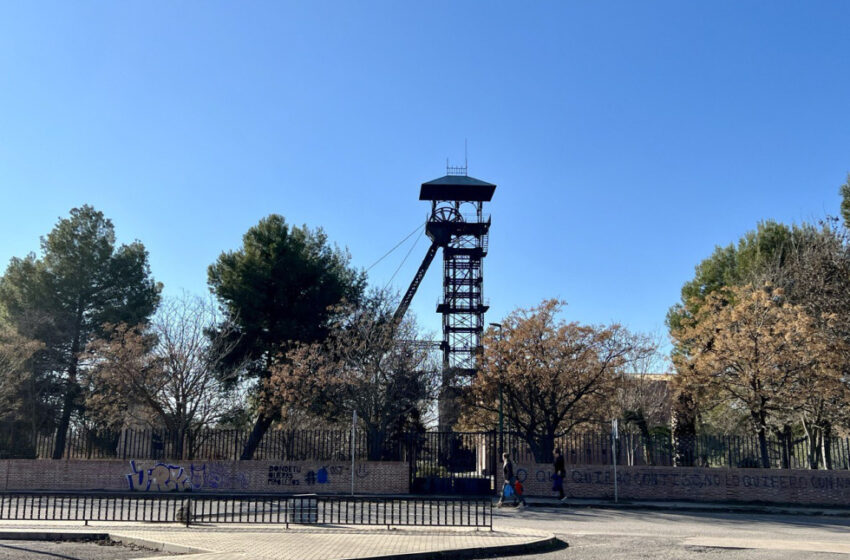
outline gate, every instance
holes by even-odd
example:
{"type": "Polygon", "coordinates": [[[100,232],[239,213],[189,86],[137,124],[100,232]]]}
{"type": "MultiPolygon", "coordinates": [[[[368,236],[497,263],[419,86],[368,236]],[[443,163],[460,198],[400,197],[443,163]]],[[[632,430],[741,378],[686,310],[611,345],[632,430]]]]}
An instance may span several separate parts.
{"type": "Polygon", "coordinates": [[[494,493],[497,447],[496,432],[427,432],[416,434],[410,434],[407,446],[410,469],[410,493],[417,494],[454,495],[489,495],[494,493]]]}

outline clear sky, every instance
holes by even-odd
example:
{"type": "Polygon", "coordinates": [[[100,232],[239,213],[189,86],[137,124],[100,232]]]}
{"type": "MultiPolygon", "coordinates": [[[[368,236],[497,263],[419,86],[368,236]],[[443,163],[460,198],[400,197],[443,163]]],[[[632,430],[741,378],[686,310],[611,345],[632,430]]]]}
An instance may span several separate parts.
{"type": "MultiPolygon", "coordinates": [[[[420,183],[444,175],[446,159],[462,164],[467,138],[470,175],[498,185],[492,205],[491,252],[485,263],[485,294],[493,305],[486,321],[497,321],[512,309],[557,296],[569,302],[565,317],[591,323],[618,321],[636,330],[662,331],[666,312],[699,261],[765,219],[798,222],[838,213],[838,189],[850,168],[850,1],[614,2],[364,1],[242,2],[5,2],[0,6],[0,264],[39,248],[39,238],[74,206],[91,203],[114,221],[120,242],[140,239],[150,251],[153,273],[169,293],[206,293],[206,268],[222,251],[239,247],[242,234],[264,216],[277,212],[293,223],[324,227],[331,239],[350,250],[355,265],[366,268],[426,218],[427,204],[417,200],[420,183]]],[[[438,332],[439,260],[435,262],[411,308],[427,328],[438,332]]],[[[369,272],[375,286],[388,283],[414,238],[369,272]]],[[[422,237],[390,285],[404,291],[428,245],[422,237]]]]}

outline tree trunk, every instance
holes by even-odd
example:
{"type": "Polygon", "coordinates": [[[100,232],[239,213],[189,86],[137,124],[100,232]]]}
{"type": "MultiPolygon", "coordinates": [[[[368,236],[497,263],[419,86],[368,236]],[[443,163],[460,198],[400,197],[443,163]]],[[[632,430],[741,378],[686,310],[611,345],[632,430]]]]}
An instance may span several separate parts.
{"type": "Polygon", "coordinates": [[[826,422],[821,431],[821,437],[822,441],[821,448],[823,456],[823,462],[825,469],[832,470],[831,435],[832,437],[832,425],[828,422],[826,422]]]}
{"type": "Polygon", "coordinates": [[[759,445],[761,464],[762,468],[766,469],[771,468],[770,459],[767,441],[766,427],[763,424],[757,427],[757,433],[759,445]]]}
{"type": "MultiPolygon", "coordinates": [[[[370,461],[379,461],[384,459],[385,431],[376,426],[365,421],[367,436],[367,456],[370,461]]],[[[451,453],[454,447],[454,434],[450,433],[446,435],[447,443],[444,447],[451,453]]]]}
{"type": "Polygon", "coordinates": [[[61,418],[57,428],[52,459],[61,459],[63,455],[71,416],[79,388],[76,381],[78,366],[78,355],[81,349],[82,324],[84,312],[83,298],[81,294],[77,300],[75,325],[70,352],[70,361],[68,369],[68,386],[65,394],[61,418]]]}
{"type": "Polygon", "coordinates": [[[72,349],[71,363],[68,372],[68,386],[65,393],[62,412],[59,424],[57,427],[52,459],[61,459],[63,456],[70,422],[70,418],[74,407],[78,391],[76,379],[77,373],[77,365],[78,361],[77,356],[79,341],[75,339],[72,349]]]}
{"type": "Polygon", "coordinates": [[[696,434],[696,406],[692,394],[682,391],[674,398],[672,416],[672,434],[674,450],[674,466],[694,466],[694,446],[696,434]]]}
{"type": "Polygon", "coordinates": [[[184,428],[180,428],[175,430],[174,431],[172,436],[173,440],[173,445],[172,443],[174,457],[178,460],[184,460],[184,443],[185,433],[186,433],[184,428]]]}
{"type": "MultiPolygon", "coordinates": [[[[555,442],[555,434],[551,431],[547,431],[542,434],[526,431],[524,437],[524,442],[530,447],[535,460],[539,464],[543,464],[552,463],[553,459],[553,454],[555,442]]],[[[509,450],[512,452],[516,450],[509,450]]]]}
{"type": "Polygon", "coordinates": [[[813,460],[812,451],[814,448],[814,440],[813,436],[811,432],[810,426],[804,415],[801,419],[801,424],[803,428],[804,432],[806,436],[806,440],[808,444],[806,451],[806,458],[808,462],[810,470],[812,467],[812,461],[817,459],[815,457],[813,460]]]}
{"type": "Polygon", "coordinates": [[[254,454],[263,437],[275,419],[274,415],[268,415],[261,413],[258,417],[256,422],[240,456],[240,460],[249,460],[253,459],[254,454]]]}
{"type": "Polygon", "coordinates": [[[642,412],[641,412],[636,419],[636,423],[643,441],[643,450],[644,452],[646,465],[651,466],[655,465],[652,439],[649,430],[646,420],[642,412]]]}
{"type": "Polygon", "coordinates": [[[791,427],[789,424],[785,424],[782,431],[778,434],[781,445],[781,468],[786,469],[791,469],[791,448],[793,435],[791,427]]]}

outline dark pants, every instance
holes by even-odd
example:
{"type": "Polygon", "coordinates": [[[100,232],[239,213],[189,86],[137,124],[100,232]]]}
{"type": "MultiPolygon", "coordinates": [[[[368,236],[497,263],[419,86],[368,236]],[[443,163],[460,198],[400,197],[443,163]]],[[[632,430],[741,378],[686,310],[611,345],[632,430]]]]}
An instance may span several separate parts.
{"type": "Polygon", "coordinates": [[[563,480],[563,476],[556,473],[553,477],[553,491],[557,491],[559,500],[564,498],[563,480]]]}

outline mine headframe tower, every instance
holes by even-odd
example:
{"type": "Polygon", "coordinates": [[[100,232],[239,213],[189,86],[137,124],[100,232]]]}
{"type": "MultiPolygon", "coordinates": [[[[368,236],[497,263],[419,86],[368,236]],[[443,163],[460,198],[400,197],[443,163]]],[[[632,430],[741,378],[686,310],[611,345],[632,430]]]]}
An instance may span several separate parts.
{"type": "Polygon", "coordinates": [[[490,216],[484,214],[483,203],[492,200],[496,185],[468,176],[465,167],[447,169],[447,175],[422,184],[419,199],[431,201],[431,210],[426,226],[426,233],[432,243],[409,288],[403,297],[396,314],[399,320],[403,316],[438,249],[443,248],[443,294],[436,311],[442,315],[442,340],[440,347],[442,354],[443,390],[440,401],[440,429],[453,425],[457,417],[452,405],[458,384],[474,376],[481,347],[481,336],[484,329],[484,315],[488,308],[483,297],[483,260],[488,251],[490,216]]]}

